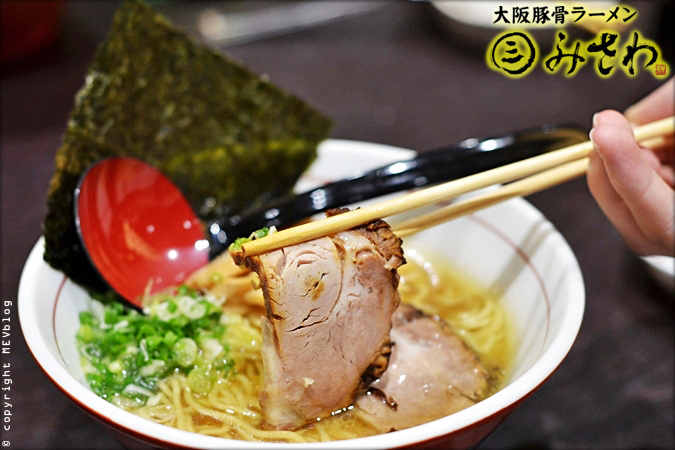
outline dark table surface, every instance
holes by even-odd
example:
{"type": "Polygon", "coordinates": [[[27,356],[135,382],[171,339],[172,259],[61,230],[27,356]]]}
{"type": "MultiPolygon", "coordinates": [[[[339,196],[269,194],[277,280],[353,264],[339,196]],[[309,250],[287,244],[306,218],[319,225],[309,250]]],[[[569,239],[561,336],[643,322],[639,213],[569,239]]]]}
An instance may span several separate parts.
{"type": "MultiPolygon", "coordinates": [[[[589,66],[570,79],[536,70],[521,80],[512,80],[487,69],[482,50],[473,51],[437,26],[427,4],[394,2],[377,11],[300,32],[225,49],[226,53],[258,72],[268,73],[272,81],[303,97],[335,120],[332,137],[378,142],[413,149],[430,149],[470,137],[493,135],[545,123],[573,123],[588,127],[593,113],[606,108],[623,109],[661,84],[645,70],[632,80],[620,72],[608,80],[600,79],[589,66]]],[[[548,382],[522,404],[481,444],[481,448],[674,448],[674,299],[650,278],[640,260],[628,250],[594,202],[582,178],[527,198],[562,232],[579,260],[586,286],[587,306],[580,332],[570,354],[548,382]]],[[[54,167],[54,160],[77,89],[82,85],[86,66],[108,26],[116,4],[87,2],[67,5],[62,40],[31,62],[17,64],[2,73],[2,201],[1,208],[2,300],[14,302],[11,318],[11,354],[1,356],[15,374],[11,392],[12,418],[10,431],[2,431],[2,440],[9,440],[13,448],[120,448],[119,444],[52,385],[31,357],[19,329],[16,308],[18,281],[27,255],[40,236],[47,190],[54,167]]],[[[644,33],[656,39],[657,22],[642,23],[644,33]]],[[[631,3],[641,11],[654,10],[654,5],[631,3]]]]}

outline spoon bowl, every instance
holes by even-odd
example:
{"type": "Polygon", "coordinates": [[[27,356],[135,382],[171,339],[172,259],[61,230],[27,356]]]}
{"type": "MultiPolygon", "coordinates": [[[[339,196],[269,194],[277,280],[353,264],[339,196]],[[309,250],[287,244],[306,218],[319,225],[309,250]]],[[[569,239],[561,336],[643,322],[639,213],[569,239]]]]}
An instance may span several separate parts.
{"type": "Polygon", "coordinates": [[[85,251],[94,266],[113,289],[136,306],[140,306],[140,296],[144,293],[152,293],[181,283],[192,272],[209,261],[209,247],[201,222],[177,186],[154,167],[134,158],[113,157],[102,160],[90,167],[81,179],[75,193],[75,210],[76,226],[85,251]]]}

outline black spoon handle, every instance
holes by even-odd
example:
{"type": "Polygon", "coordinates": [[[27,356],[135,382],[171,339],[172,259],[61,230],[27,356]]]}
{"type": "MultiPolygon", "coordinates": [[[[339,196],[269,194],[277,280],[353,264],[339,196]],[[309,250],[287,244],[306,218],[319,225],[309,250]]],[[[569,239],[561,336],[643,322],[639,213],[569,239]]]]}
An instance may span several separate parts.
{"type": "Polygon", "coordinates": [[[467,176],[541,154],[556,149],[586,140],[586,131],[577,126],[544,126],[504,136],[485,139],[467,139],[451,146],[424,152],[412,159],[394,163],[366,172],[358,176],[330,183],[298,195],[291,195],[274,200],[260,208],[207,224],[207,230],[211,243],[211,258],[224,251],[235,238],[249,235],[253,231],[265,227],[285,227],[319,212],[403,190],[421,187],[467,176]]]}

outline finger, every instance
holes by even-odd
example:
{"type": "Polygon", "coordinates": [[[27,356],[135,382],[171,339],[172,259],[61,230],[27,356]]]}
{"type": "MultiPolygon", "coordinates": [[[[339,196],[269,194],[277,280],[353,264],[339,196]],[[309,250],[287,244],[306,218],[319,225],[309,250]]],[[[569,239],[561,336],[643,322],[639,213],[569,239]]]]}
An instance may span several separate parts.
{"type": "MultiPolygon", "coordinates": [[[[622,119],[625,120],[625,117],[620,112],[613,110],[604,110],[604,111],[594,114],[592,121],[593,129],[601,125],[615,125],[621,122],[622,119]]],[[[631,135],[632,133],[632,127],[631,129],[631,135]]]]}
{"type": "Polygon", "coordinates": [[[655,152],[650,149],[645,149],[641,148],[643,155],[653,170],[672,188],[675,182],[674,175],[673,167],[662,163],[658,156],[655,152]]]}
{"type": "Polygon", "coordinates": [[[625,110],[625,115],[629,122],[636,124],[643,124],[671,116],[675,115],[675,77],[671,79],[634,105],[625,110]]]}
{"type": "Polygon", "coordinates": [[[635,140],[630,125],[620,113],[610,110],[599,113],[594,116],[595,127],[590,131],[590,137],[593,142],[600,157],[602,158],[610,180],[614,188],[630,208],[631,200],[636,201],[642,198],[645,192],[650,186],[654,172],[635,140]]]}
{"type": "Polygon", "coordinates": [[[659,170],[661,166],[661,162],[657,155],[653,151],[646,149],[640,148],[644,158],[649,165],[655,172],[659,170]]]}
{"type": "MultiPolygon", "coordinates": [[[[650,149],[658,158],[663,164],[673,165],[675,158],[675,143],[673,135],[669,135],[665,136],[661,136],[647,140],[647,144],[659,144],[657,145],[650,145],[650,149]]],[[[593,128],[603,124],[608,125],[614,125],[625,122],[625,117],[619,112],[612,110],[606,110],[593,115],[593,128]]],[[[633,135],[633,130],[631,126],[630,131],[632,137],[633,135]]]]}
{"type": "Polygon", "coordinates": [[[638,252],[639,242],[642,234],[640,229],[627,206],[613,188],[609,180],[603,161],[597,152],[593,151],[589,156],[590,161],[587,171],[587,184],[592,195],[605,215],[617,230],[624,238],[629,246],[638,252]]]}
{"type": "Polygon", "coordinates": [[[675,143],[672,136],[660,137],[639,142],[640,147],[643,148],[648,149],[657,156],[657,157],[662,163],[672,165],[675,160],[675,143]]]}
{"type": "Polygon", "coordinates": [[[662,246],[653,244],[645,235],[623,200],[613,188],[601,157],[595,149],[590,155],[590,161],[587,173],[587,183],[590,191],[605,215],[625,240],[626,244],[638,254],[645,254],[663,253],[662,246]]]}
{"type": "Polygon", "coordinates": [[[615,192],[620,196],[646,238],[654,242],[660,242],[671,251],[673,246],[675,203],[673,199],[673,191],[668,185],[653,169],[648,160],[635,142],[631,128],[626,119],[612,111],[597,114],[595,121],[597,125],[591,132],[591,137],[601,158],[610,183],[615,192]]]}
{"type": "Polygon", "coordinates": [[[669,136],[665,136],[663,139],[662,145],[656,148],[652,149],[663,163],[671,166],[675,165],[675,136],[671,135],[669,136]]]}
{"type": "MultiPolygon", "coordinates": [[[[648,164],[656,173],[669,175],[664,178],[669,184],[670,175],[673,171],[668,165],[672,166],[675,156],[673,136],[662,136],[658,138],[658,147],[646,149],[641,149],[644,157],[648,164]]],[[[593,116],[593,128],[603,125],[612,126],[625,123],[625,119],[621,113],[613,110],[606,110],[593,116]]],[[[630,132],[632,138],[634,130],[624,127],[626,131],[630,132]]]]}
{"type": "Polygon", "coordinates": [[[671,189],[675,189],[675,171],[672,166],[661,166],[658,172],[659,175],[666,183],[671,189]]]}

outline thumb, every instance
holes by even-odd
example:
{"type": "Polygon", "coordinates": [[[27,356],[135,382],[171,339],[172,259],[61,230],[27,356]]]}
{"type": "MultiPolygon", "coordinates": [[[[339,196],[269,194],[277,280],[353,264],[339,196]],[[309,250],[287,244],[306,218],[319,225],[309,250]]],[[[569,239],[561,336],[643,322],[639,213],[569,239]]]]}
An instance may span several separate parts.
{"type": "Polygon", "coordinates": [[[634,138],[631,126],[622,115],[614,111],[604,111],[594,117],[594,127],[590,136],[603,163],[610,183],[615,192],[619,195],[630,212],[642,234],[647,240],[672,253],[675,233],[675,199],[674,192],[654,170],[646,157],[640,149],[634,138]]]}

